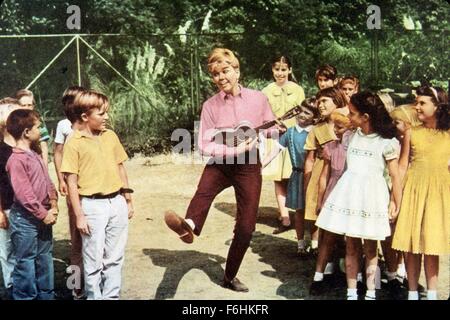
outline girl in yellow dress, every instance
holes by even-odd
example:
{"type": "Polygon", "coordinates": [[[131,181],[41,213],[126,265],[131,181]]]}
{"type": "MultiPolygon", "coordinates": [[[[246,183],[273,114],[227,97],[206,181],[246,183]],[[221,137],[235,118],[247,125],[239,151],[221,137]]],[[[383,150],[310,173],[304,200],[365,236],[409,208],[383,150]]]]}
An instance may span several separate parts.
{"type": "Polygon", "coordinates": [[[424,255],[424,265],[428,291],[427,296],[428,300],[437,300],[437,293],[439,262],[439,255],[446,255],[450,253],[450,174],[448,166],[450,155],[450,120],[447,94],[441,88],[425,86],[417,89],[416,108],[419,120],[423,122],[423,125],[407,129],[404,134],[399,165],[402,175],[406,172],[404,183],[403,198],[392,245],[394,249],[406,252],[406,266],[409,290],[408,300],[418,300],[418,284],[422,255],[424,255]]]}
{"type": "MultiPolygon", "coordinates": [[[[273,112],[278,118],[295,106],[300,104],[305,98],[304,91],[302,87],[293,81],[291,62],[286,56],[282,55],[274,58],[271,65],[274,81],[261,91],[267,96],[273,112]]],[[[262,172],[264,180],[274,181],[275,185],[275,193],[280,215],[281,226],[273,232],[276,234],[288,229],[291,224],[288,209],[285,205],[287,192],[287,184],[292,171],[292,165],[286,149],[278,155],[262,172]]],[[[265,155],[269,155],[273,147],[273,142],[270,138],[265,141],[265,155]]],[[[287,128],[295,126],[295,118],[283,121],[287,128]]]]}

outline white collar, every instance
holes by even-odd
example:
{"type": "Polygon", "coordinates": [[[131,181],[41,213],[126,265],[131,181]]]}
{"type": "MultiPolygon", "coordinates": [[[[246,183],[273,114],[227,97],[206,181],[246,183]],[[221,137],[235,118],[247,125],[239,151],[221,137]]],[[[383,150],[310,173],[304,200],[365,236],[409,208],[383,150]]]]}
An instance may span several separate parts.
{"type": "Polygon", "coordinates": [[[297,124],[295,126],[296,130],[300,133],[303,131],[310,132],[312,130],[313,126],[314,125],[310,125],[308,126],[303,128],[301,127],[297,124]]]}
{"type": "Polygon", "coordinates": [[[379,136],[379,134],[374,132],[366,135],[366,134],[363,133],[362,129],[358,127],[356,131],[358,135],[365,137],[371,138],[379,136]]]}

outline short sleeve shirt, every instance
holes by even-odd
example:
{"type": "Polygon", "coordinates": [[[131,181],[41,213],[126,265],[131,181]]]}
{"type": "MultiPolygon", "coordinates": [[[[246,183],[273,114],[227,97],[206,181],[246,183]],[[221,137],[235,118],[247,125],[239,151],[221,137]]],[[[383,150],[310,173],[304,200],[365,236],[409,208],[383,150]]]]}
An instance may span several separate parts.
{"type": "Polygon", "coordinates": [[[58,144],[64,144],[67,138],[73,131],[71,122],[67,119],[64,119],[58,122],[54,142],[58,144]]]}
{"type": "Polygon", "coordinates": [[[109,194],[117,191],[124,186],[119,174],[119,165],[129,158],[128,157],[116,134],[111,130],[106,130],[99,135],[94,137],[88,136],[81,132],[76,130],[64,145],[61,172],[66,173],[78,174],[78,190],[80,195],[105,194],[109,194]]]}

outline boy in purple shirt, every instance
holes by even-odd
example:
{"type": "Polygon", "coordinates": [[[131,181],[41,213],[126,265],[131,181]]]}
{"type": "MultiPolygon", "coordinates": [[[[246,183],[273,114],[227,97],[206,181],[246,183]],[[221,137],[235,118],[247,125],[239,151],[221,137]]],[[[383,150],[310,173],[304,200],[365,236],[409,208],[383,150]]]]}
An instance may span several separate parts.
{"type": "Polygon", "coordinates": [[[214,140],[214,133],[220,129],[232,128],[244,121],[249,122],[254,128],[274,118],[266,96],[260,92],[244,88],[238,84],[240,73],[239,62],[231,50],[216,47],[210,54],[208,60],[208,68],[214,82],[220,91],[204,103],[201,115],[199,142],[199,150],[203,155],[211,156],[213,161],[209,162],[206,166],[201,177],[196,193],[191,201],[184,219],[172,211],[166,211],[165,216],[165,221],[169,228],[176,232],[184,243],[193,243],[195,233],[199,237],[212,202],[219,193],[232,185],[235,190],[237,205],[236,223],[234,229],[234,236],[228,254],[222,287],[241,292],[247,292],[248,288],[236,278],[240,265],[249,246],[256,223],[256,217],[259,204],[262,183],[260,162],[256,155],[257,138],[251,138],[236,147],[224,145],[214,140]],[[243,156],[249,155],[250,161],[241,162],[243,156]]]}
{"type": "Polygon", "coordinates": [[[46,167],[41,157],[35,152],[31,150],[31,144],[40,140],[39,124],[40,126],[39,114],[32,110],[19,109],[14,111],[9,115],[6,125],[8,133],[15,139],[16,145],[6,164],[6,170],[9,175],[14,194],[14,202],[11,208],[10,217],[11,238],[16,258],[16,263],[12,276],[13,289],[12,296],[13,300],[45,300],[54,298],[54,274],[52,256],[52,226],[55,222],[58,211],[56,189],[51,181],[46,167]]]}

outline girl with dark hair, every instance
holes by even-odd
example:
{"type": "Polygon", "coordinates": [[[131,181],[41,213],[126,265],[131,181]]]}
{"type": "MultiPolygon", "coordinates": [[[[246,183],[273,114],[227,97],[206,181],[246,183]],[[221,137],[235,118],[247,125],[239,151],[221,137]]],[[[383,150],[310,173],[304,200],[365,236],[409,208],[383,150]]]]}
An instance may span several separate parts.
{"type": "Polygon", "coordinates": [[[316,84],[320,90],[331,87],[335,86],[337,82],[337,68],[332,65],[328,64],[324,64],[324,65],[319,66],[315,73],[316,84]]]}
{"type": "MultiPolygon", "coordinates": [[[[288,57],[283,54],[274,58],[271,64],[274,82],[265,87],[262,91],[268,98],[273,113],[278,117],[284,114],[293,107],[301,104],[305,97],[303,88],[293,81],[292,64],[288,57]]],[[[281,222],[279,228],[273,231],[275,234],[287,230],[291,225],[288,209],[286,206],[287,189],[289,178],[292,172],[292,164],[287,150],[283,150],[262,172],[264,180],[274,181],[275,187],[275,193],[280,215],[279,219],[281,222]]],[[[265,141],[265,155],[269,155],[275,147],[272,139],[269,139],[265,141]]],[[[296,123],[294,119],[283,121],[287,128],[294,127],[296,123]]]]}
{"type": "Polygon", "coordinates": [[[394,249],[406,252],[406,263],[409,291],[408,300],[418,300],[418,281],[420,273],[422,255],[424,255],[424,265],[427,284],[427,300],[437,300],[437,294],[439,263],[439,255],[446,255],[450,253],[449,241],[450,237],[450,173],[449,169],[450,149],[450,126],[448,97],[443,89],[437,87],[423,86],[416,90],[416,108],[419,120],[424,124],[416,127],[408,128],[404,133],[401,156],[399,162],[401,177],[406,173],[404,184],[404,195],[392,245],[394,249]]]}
{"type": "Polygon", "coordinates": [[[401,194],[400,177],[398,171],[398,155],[399,143],[395,136],[395,127],[380,98],[375,94],[368,92],[363,92],[353,95],[350,100],[349,111],[349,118],[353,126],[358,129],[349,138],[346,158],[347,168],[328,197],[323,205],[316,223],[318,227],[330,232],[346,236],[346,273],[348,289],[347,294],[347,300],[357,300],[357,275],[361,250],[361,239],[364,239],[364,250],[366,265],[367,290],[365,300],[375,300],[375,281],[377,269],[377,240],[383,240],[391,234],[389,220],[393,221],[397,216],[401,200],[401,194]],[[389,190],[383,174],[387,165],[392,182],[392,196],[390,201],[389,190]]]}

